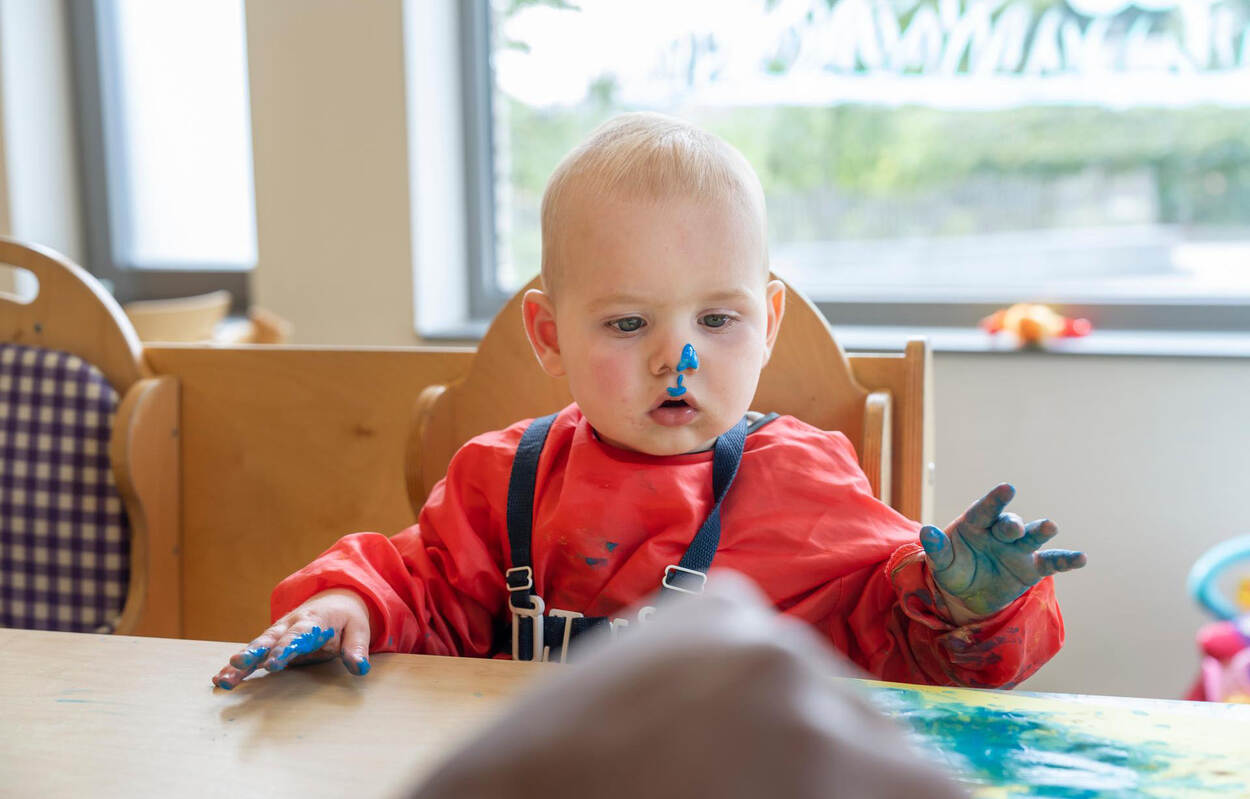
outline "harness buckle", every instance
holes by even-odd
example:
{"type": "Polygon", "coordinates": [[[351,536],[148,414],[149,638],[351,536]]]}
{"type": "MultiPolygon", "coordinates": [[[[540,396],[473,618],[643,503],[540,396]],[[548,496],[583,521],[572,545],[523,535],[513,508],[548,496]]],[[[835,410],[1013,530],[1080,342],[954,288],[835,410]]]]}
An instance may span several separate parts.
{"type": "Polygon", "coordinates": [[[690,594],[701,594],[704,588],[707,580],[707,575],[703,572],[686,568],[676,564],[670,564],[665,568],[664,575],[662,579],[662,587],[679,592],[690,594]],[[670,577],[674,571],[695,576],[699,578],[700,582],[697,589],[691,589],[683,588],[671,582],[670,577]]]}
{"type": "Polygon", "coordinates": [[[505,572],[505,581],[510,592],[533,589],[533,570],[529,565],[510,568],[505,572]],[[525,580],[523,584],[518,580],[514,582],[514,573],[525,580]]]}
{"type": "MultiPolygon", "coordinates": [[[[544,632],[543,614],[545,609],[544,600],[536,594],[530,594],[531,607],[519,607],[510,600],[509,604],[512,616],[512,656],[514,661],[520,661],[520,617],[528,617],[531,621],[532,636],[531,659],[535,661],[545,660],[544,642],[543,638],[544,632]]],[[[530,567],[519,567],[525,569],[530,567]]]]}

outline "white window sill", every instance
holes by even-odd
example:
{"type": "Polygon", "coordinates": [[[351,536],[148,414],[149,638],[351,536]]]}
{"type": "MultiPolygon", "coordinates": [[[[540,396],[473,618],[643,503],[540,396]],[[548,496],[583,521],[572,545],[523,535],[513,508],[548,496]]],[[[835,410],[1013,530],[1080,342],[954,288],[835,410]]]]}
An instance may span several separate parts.
{"type": "Polygon", "coordinates": [[[991,335],[977,328],[938,327],[836,326],[832,328],[838,341],[848,351],[899,351],[908,339],[920,336],[928,338],[934,352],[985,353],[1043,353],[1068,355],[1186,357],[1250,357],[1250,332],[1098,330],[1083,338],[1055,339],[1038,349],[1021,349],[1012,334],[991,335]]]}

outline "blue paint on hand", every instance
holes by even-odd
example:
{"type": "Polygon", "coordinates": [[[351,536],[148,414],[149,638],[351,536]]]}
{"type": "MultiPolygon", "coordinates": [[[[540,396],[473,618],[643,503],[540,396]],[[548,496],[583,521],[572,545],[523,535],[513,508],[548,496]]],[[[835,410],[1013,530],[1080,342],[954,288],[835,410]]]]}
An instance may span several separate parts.
{"type": "Polygon", "coordinates": [[[676,370],[680,372],[688,369],[692,371],[699,369],[699,362],[697,354],[692,344],[687,343],[683,348],[676,370]]]}
{"type": "Polygon", "coordinates": [[[312,630],[296,637],[284,650],[281,657],[285,659],[295,655],[314,652],[320,649],[333,638],[335,632],[333,628],[323,629],[315,625],[312,630]]]}
{"type": "Polygon", "coordinates": [[[930,525],[925,525],[920,531],[920,536],[922,544],[926,552],[935,553],[939,551],[945,547],[947,542],[946,536],[937,528],[930,525]]]}
{"type": "Polygon", "coordinates": [[[940,571],[949,567],[954,559],[954,553],[949,546],[950,540],[944,532],[931,525],[926,525],[920,529],[919,535],[921,544],[931,564],[935,571],[940,571]]]}
{"type": "Polygon", "coordinates": [[[371,668],[371,664],[367,658],[361,658],[357,664],[357,676],[364,676],[368,674],[371,668]]]}
{"type": "Polygon", "coordinates": [[[254,666],[266,657],[269,652],[269,647],[253,647],[248,649],[242,654],[240,668],[250,668],[254,666]]]}
{"type": "Polygon", "coordinates": [[[315,625],[311,630],[296,637],[276,657],[272,658],[266,668],[271,671],[282,670],[291,658],[299,655],[318,651],[328,643],[334,636],[335,632],[333,628],[323,629],[315,625]]]}
{"type": "Polygon", "coordinates": [[[1016,492],[1010,484],[1002,483],[976,502],[943,532],[932,526],[922,528],[919,537],[936,584],[946,599],[958,601],[971,619],[983,619],[1006,607],[1043,578],[1056,573],[1084,567],[1086,559],[1082,553],[1066,550],[1038,550],[1059,530],[1051,520],[1043,519],[1024,524],[1018,516],[1003,511],[1016,492]]]}
{"type": "Polygon", "coordinates": [[[228,691],[233,689],[233,685],[231,685],[228,681],[224,680],[214,680],[214,683],[217,687],[228,691]]]}

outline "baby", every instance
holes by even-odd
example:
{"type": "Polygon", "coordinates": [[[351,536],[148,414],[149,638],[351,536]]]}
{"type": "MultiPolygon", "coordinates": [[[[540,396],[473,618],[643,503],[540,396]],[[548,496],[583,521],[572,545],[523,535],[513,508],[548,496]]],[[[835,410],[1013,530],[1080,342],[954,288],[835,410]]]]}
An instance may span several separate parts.
{"type": "Polygon", "coordinates": [[[779,610],[806,621],[861,667],[883,680],[1009,688],[1029,676],[1060,648],[1064,629],[1048,575],[1085,565],[1081,552],[1038,549],[1058,531],[1049,519],[1026,523],[1004,509],[1015,491],[999,484],[944,530],[911,522],[874,498],[848,439],[793,419],[747,411],[785,315],[785,286],[769,278],[764,198],[759,180],[743,156],[725,142],[680,120],[643,113],[619,116],[599,128],[556,167],[542,202],[542,287],[523,298],[524,329],[545,372],[566,379],[575,402],[555,415],[476,437],[457,453],[413,526],[390,538],[373,532],[349,535],[276,587],[270,605],[275,622],[214,677],[216,686],[231,689],[253,671],[339,657],[354,675],[368,672],[370,651],[564,660],[579,633],[605,625],[614,632],[632,621],[617,617],[659,590],[698,591],[709,566],[731,568],[751,578],[779,610]]]}

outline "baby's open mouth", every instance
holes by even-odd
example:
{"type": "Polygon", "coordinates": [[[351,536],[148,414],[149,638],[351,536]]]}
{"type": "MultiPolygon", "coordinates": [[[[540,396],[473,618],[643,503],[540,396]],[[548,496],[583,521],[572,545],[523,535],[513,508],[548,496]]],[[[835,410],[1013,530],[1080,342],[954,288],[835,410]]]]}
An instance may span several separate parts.
{"type": "Polygon", "coordinates": [[[654,400],[651,410],[654,411],[664,409],[682,409],[699,410],[699,405],[696,399],[689,392],[677,397],[661,395],[654,400]]]}
{"type": "Polygon", "coordinates": [[[680,426],[691,423],[698,415],[699,411],[698,405],[688,396],[681,397],[669,397],[658,400],[649,413],[652,420],[661,425],[668,427],[680,426]]]}

